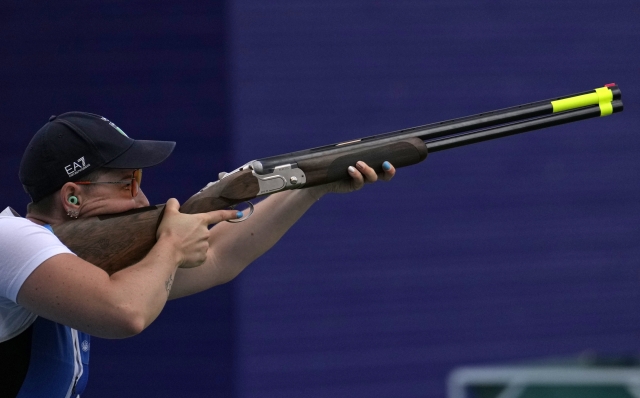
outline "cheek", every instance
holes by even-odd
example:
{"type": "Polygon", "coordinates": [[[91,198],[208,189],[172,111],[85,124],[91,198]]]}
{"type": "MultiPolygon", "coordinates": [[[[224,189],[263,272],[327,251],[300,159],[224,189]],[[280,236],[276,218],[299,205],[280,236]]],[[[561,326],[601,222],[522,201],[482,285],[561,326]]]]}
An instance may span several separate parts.
{"type": "Polygon", "coordinates": [[[83,217],[96,216],[110,214],[118,214],[136,208],[134,201],[131,198],[127,199],[110,199],[102,198],[86,202],[81,208],[81,214],[83,217]]]}

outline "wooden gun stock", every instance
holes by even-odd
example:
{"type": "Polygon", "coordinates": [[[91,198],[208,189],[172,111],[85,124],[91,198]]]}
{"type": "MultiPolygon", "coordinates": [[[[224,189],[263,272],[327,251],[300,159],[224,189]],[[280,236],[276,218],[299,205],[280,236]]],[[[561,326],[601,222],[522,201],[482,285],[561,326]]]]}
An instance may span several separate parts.
{"type": "Polygon", "coordinates": [[[69,249],[81,258],[103,269],[110,275],[141,260],[151,249],[156,242],[156,230],[161,221],[164,205],[147,207],[126,212],[121,214],[83,218],[67,222],[54,228],[54,233],[69,249]]]}
{"type": "MultiPolygon", "coordinates": [[[[156,231],[162,219],[164,205],[156,205],[133,210],[113,215],[97,216],[69,221],[54,228],[54,233],[68,248],[81,258],[112,274],[137,262],[144,258],[156,242],[156,231]]],[[[247,171],[230,177],[203,190],[186,201],[180,208],[181,212],[191,214],[223,209],[256,197],[257,191],[257,180],[247,171]]]]}

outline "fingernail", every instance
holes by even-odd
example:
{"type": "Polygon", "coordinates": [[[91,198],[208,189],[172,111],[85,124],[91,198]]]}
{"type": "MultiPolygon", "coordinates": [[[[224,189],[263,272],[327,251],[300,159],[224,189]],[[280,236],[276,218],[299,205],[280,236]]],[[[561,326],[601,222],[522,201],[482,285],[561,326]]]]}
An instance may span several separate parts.
{"type": "Polygon", "coordinates": [[[357,167],[359,168],[363,168],[364,166],[364,162],[360,161],[359,160],[356,164],[357,167]]]}
{"type": "Polygon", "coordinates": [[[388,161],[384,161],[386,162],[383,162],[382,167],[385,171],[387,171],[391,169],[391,165],[388,161]]]}
{"type": "Polygon", "coordinates": [[[238,219],[243,217],[243,213],[242,211],[238,211],[236,215],[238,219]]]}
{"type": "Polygon", "coordinates": [[[353,166],[349,166],[348,168],[348,172],[352,174],[356,172],[356,170],[353,166]]]}

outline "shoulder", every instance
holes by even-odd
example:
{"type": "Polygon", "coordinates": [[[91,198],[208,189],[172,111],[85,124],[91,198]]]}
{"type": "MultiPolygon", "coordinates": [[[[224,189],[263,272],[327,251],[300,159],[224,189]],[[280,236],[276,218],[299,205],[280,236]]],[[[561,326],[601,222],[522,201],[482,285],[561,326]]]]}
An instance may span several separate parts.
{"type": "Polygon", "coordinates": [[[0,215],[0,255],[3,260],[0,264],[0,296],[8,298],[15,302],[18,291],[24,281],[36,267],[48,259],[58,254],[71,252],[55,235],[46,228],[23,218],[5,215],[3,211],[0,215]]]}
{"type": "Polygon", "coordinates": [[[56,242],[60,245],[63,245],[56,236],[49,230],[43,226],[36,224],[29,220],[21,217],[9,216],[4,216],[0,215],[0,245],[3,250],[8,246],[12,246],[17,243],[20,246],[24,246],[20,243],[27,240],[29,245],[31,245],[38,241],[51,244],[56,242]]]}
{"type": "Polygon", "coordinates": [[[41,252],[45,252],[53,250],[57,253],[62,252],[72,253],[50,230],[27,219],[19,217],[6,215],[3,211],[0,215],[0,255],[4,259],[3,264],[8,260],[12,260],[14,256],[19,256],[23,261],[41,252]]]}

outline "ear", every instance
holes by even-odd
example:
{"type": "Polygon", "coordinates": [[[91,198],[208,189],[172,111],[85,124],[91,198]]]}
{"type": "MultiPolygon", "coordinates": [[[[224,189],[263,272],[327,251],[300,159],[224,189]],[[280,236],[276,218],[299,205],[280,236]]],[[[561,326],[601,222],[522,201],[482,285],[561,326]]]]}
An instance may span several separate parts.
{"type": "Polygon", "coordinates": [[[69,182],[64,184],[60,191],[60,199],[64,206],[66,210],[73,209],[78,209],[84,201],[83,193],[79,185],[72,182],[69,182]],[[78,199],[77,204],[69,203],[69,197],[74,196],[78,199]]]}

